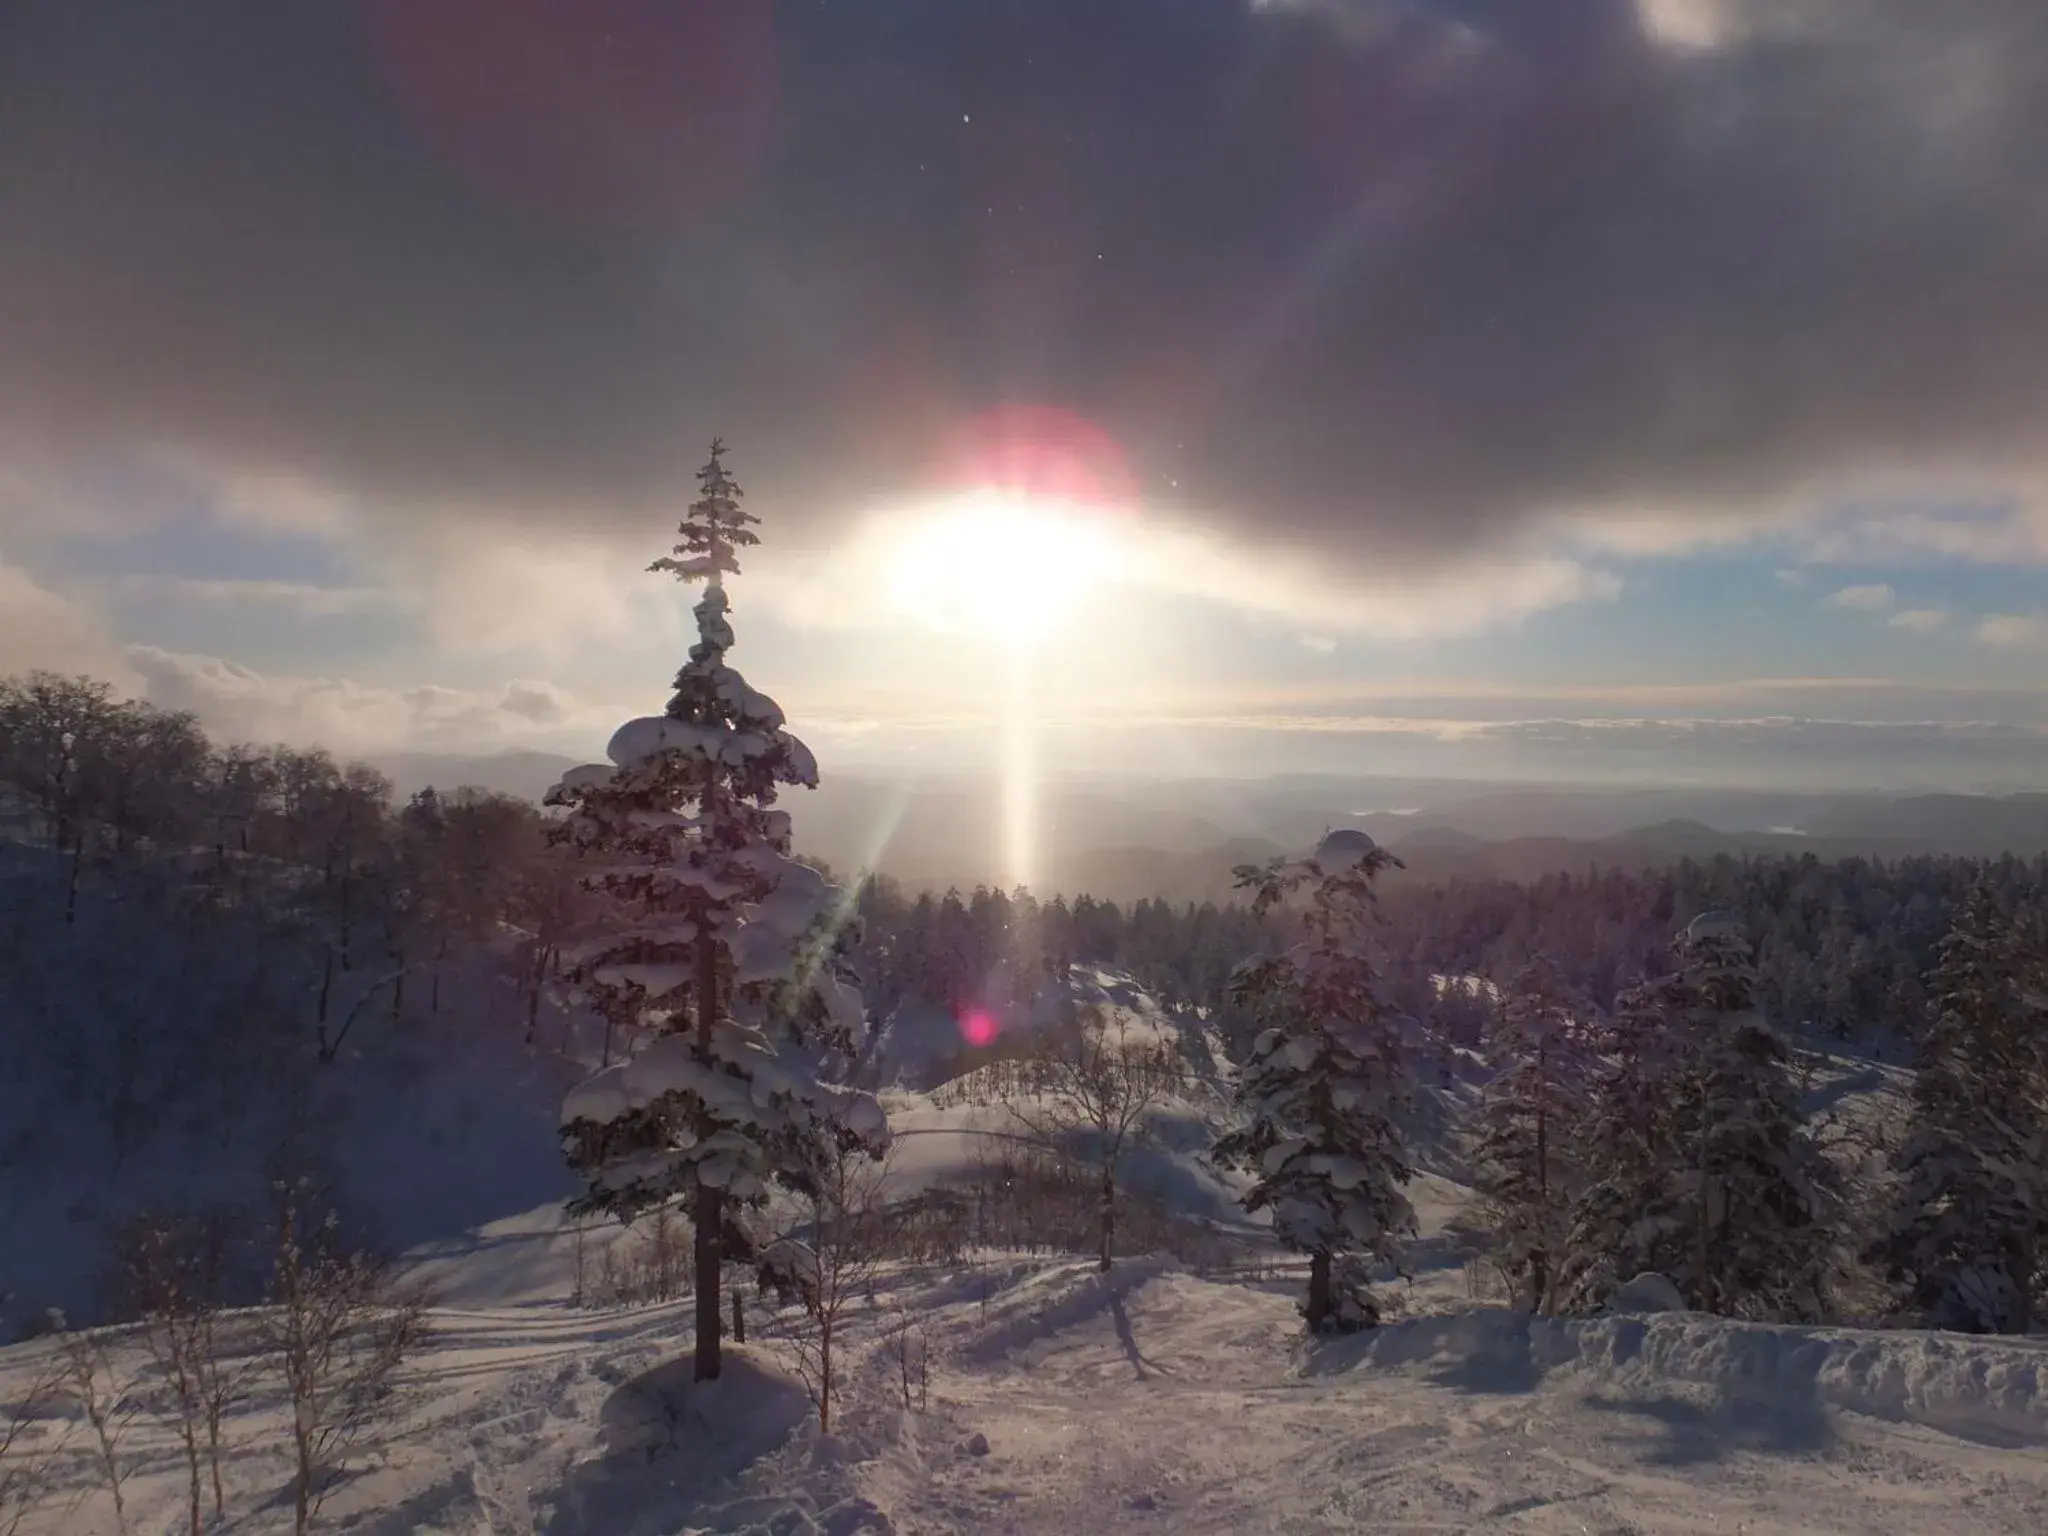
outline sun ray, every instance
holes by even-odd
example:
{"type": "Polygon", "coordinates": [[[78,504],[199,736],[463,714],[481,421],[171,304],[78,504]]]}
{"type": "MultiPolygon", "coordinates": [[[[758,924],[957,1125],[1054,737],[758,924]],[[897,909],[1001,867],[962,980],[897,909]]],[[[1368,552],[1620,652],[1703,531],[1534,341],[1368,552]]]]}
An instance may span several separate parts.
{"type": "Polygon", "coordinates": [[[1000,771],[1003,885],[1008,889],[1028,888],[1036,881],[1041,850],[1038,845],[1038,805],[1037,736],[1031,686],[1029,649],[1020,646],[1011,648],[1006,679],[1001,735],[1000,771]]]}
{"type": "Polygon", "coordinates": [[[1035,662],[1058,639],[1061,626],[1093,590],[1118,575],[1128,551],[1119,519],[1102,508],[991,488],[942,501],[896,522],[889,595],[897,610],[946,631],[984,636],[999,653],[989,658],[1000,698],[995,719],[997,804],[989,841],[992,864],[1005,888],[1031,887],[1047,869],[1041,828],[1038,724],[1033,686],[1035,662]]]}

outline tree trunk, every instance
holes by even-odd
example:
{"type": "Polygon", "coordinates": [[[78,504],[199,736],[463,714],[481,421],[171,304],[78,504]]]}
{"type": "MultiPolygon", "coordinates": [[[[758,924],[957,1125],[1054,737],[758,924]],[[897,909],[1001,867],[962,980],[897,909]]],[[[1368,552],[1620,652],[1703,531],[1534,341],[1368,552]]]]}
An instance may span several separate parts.
{"type": "Polygon", "coordinates": [[[80,830],[74,834],[71,840],[72,856],[70,861],[65,911],[66,926],[74,925],[84,849],[84,832],[80,830]]]}
{"type": "Polygon", "coordinates": [[[821,1322],[819,1389],[820,1434],[829,1434],[831,1430],[831,1417],[833,1374],[832,1353],[832,1328],[830,1320],[821,1322]]]}
{"type": "Polygon", "coordinates": [[[306,1536],[310,1525],[311,1511],[311,1482],[314,1474],[310,1430],[304,1427],[295,1427],[293,1433],[296,1458],[296,1473],[294,1481],[295,1505],[294,1536],[306,1536]]]}
{"type": "Polygon", "coordinates": [[[1100,1248],[1099,1269],[1106,1274],[1112,1269],[1115,1220],[1115,1186],[1113,1165],[1105,1160],[1100,1195],[1101,1202],[1100,1219],[1100,1248]]]}
{"type": "Polygon", "coordinates": [[[335,955],[330,945],[325,951],[322,979],[318,995],[316,1026],[318,1045],[318,1057],[323,1063],[331,1060],[328,1042],[328,1026],[332,984],[335,970],[335,955]]]}
{"type": "Polygon", "coordinates": [[[701,1381],[717,1380],[721,1371],[721,1320],[720,1301],[721,1259],[719,1229],[722,1218],[721,1191],[701,1181],[696,1185],[694,1207],[695,1236],[694,1247],[696,1294],[694,1380],[701,1381]]]}
{"type": "MultiPolygon", "coordinates": [[[[694,1377],[697,1381],[717,1380],[721,1370],[721,1316],[720,1297],[721,1269],[722,1191],[700,1181],[695,1188],[695,1227],[696,1339],[694,1377]]],[[[714,1026],[718,1017],[717,972],[718,951],[714,940],[700,936],[697,949],[696,1021],[698,1050],[707,1063],[710,1059],[714,1026]]]]}
{"type": "Polygon", "coordinates": [[[735,1343],[743,1346],[746,1342],[743,1297],[740,1291],[736,1289],[732,1294],[732,1306],[733,1334],[735,1343]]]}
{"type": "Polygon", "coordinates": [[[189,1481],[189,1523],[191,1536],[202,1536],[204,1528],[202,1505],[202,1468],[195,1427],[188,1413],[182,1428],[183,1445],[187,1458],[189,1481]]]}
{"type": "MultiPolygon", "coordinates": [[[[1552,1227],[1552,1209],[1548,1177],[1549,1165],[1548,1142],[1548,1066],[1546,1045],[1539,1041],[1536,1058],[1539,1097],[1535,1124],[1536,1144],[1536,1173],[1538,1216],[1547,1237],[1552,1227]]],[[[1532,1294],[1532,1310],[1539,1315],[1548,1315],[1549,1265],[1545,1244],[1539,1243],[1530,1254],[1530,1274],[1532,1294]]]]}
{"type": "Polygon", "coordinates": [[[1712,1274],[1713,1243],[1712,1238],[1712,1178],[1709,1158],[1710,1136],[1709,1108],[1703,1100],[1700,1155],[1699,1159],[1698,1218],[1696,1265],[1697,1311],[1715,1314],[1717,1297],[1712,1274]]]}
{"type": "Polygon", "coordinates": [[[1306,1321],[1310,1333],[1319,1332],[1334,1310],[1332,1290],[1332,1258],[1328,1252],[1312,1253],[1306,1313],[1306,1321]]]}
{"type": "Polygon", "coordinates": [[[537,1015],[546,975],[548,947],[536,943],[534,962],[530,979],[530,988],[527,997],[524,1044],[530,1048],[534,1046],[537,1036],[537,1015]]]}
{"type": "Polygon", "coordinates": [[[225,1407],[216,1402],[209,1402],[207,1417],[209,1471],[213,1498],[215,1522],[225,1522],[224,1486],[221,1468],[222,1456],[222,1422],[225,1407]]]}

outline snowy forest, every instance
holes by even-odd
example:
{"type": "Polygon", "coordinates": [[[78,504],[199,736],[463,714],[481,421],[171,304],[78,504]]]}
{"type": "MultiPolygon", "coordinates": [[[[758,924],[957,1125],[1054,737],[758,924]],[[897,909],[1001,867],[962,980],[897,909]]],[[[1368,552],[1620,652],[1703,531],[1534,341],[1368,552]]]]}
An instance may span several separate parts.
{"type": "MultiPolygon", "coordinates": [[[[0,1041],[8,1067],[0,1174],[0,1292],[13,1355],[0,1417],[0,1530],[279,1528],[387,1520],[374,1529],[692,1529],[714,1483],[732,1497],[720,1530],[938,1530],[940,1436],[909,1427],[977,1401],[958,1381],[1108,1309],[1140,1380],[1154,1373],[1125,1313],[1139,1286],[1181,1328],[1218,1305],[1279,1362],[1307,1347],[1330,1373],[1429,1349],[1431,1318],[1496,1318],[1590,1358],[1591,1328],[1650,1313],[1683,1319],[1685,1348],[1735,1348],[1713,1326],[2026,1338],[2048,1311],[2048,859],[1749,860],[1382,889],[1396,858],[1355,830],[1237,875],[1241,900],[1198,906],[986,889],[932,892],[798,858],[802,792],[821,770],[779,707],[728,660],[755,521],[716,449],[673,551],[652,569],[694,593],[697,638],[661,711],[622,725],[604,763],[571,772],[541,805],[450,784],[395,803],[387,778],[316,749],[229,742],[93,679],[38,673],[0,681],[0,1041]],[[420,1502],[392,1449],[460,1348],[539,1393],[537,1369],[489,1360],[538,1339],[535,1308],[610,1318],[661,1410],[620,1428],[622,1365],[581,1376],[600,1343],[550,1334],[551,1415],[603,1417],[607,1454],[543,1475],[564,1441],[526,1427],[516,1463],[493,1450],[420,1502]],[[753,1395],[719,1400],[762,1433],[723,1463],[702,1391],[735,1378],[753,1395]],[[745,1504],[779,1479],[808,1525],[745,1504]],[[869,1466],[921,1484],[889,1515],[869,1466]],[[801,1401],[810,1441],[770,1411],[783,1384],[801,1401]]],[[[1816,1349],[1904,1414],[1933,1400],[1922,1376],[1811,1334],[1816,1349]]],[[[2048,1423],[2009,1357],[1941,1364],[1997,1377],[1974,1410],[2029,1435],[2048,1423]]],[[[503,1402],[438,1434],[513,1435],[503,1402]]]]}

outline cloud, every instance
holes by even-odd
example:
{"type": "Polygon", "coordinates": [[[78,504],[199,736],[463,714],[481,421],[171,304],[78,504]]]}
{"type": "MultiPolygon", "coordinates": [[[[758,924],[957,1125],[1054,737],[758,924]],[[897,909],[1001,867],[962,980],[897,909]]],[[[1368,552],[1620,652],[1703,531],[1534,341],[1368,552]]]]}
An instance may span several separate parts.
{"type": "Polygon", "coordinates": [[[1945,610],[1937,609],[1918,608],[1899,611],[1891,615],[1887,622],[1889,627],[1921,634],[1932,633],[1946,626],[1949,616],[1945,610]]]}
{"type": "Polygon", "coordinates": [[[1774,574],[1779,584],[1788,588],[1801,589],[1807,585],[1808,577],[1806,572],[1798,568],[1786,567],[1777,569],[1774,574]]]}
{"type": "Polygon", "coordinates": [[[1870,612],[1882,612],[1891,608],[1896,601],[1896,592],[1890,585],[1881,583],[1845,587],[1831,594],[1825,603],[1830,608],[1870,612]]]}
{"type": "Polygon", "coordinates": [[[1319,635],[1305,635],[1300,638],[1300,644],[1306,649],[1319,654],[1333,654],[1338,648],[1338,641],[1332,637],[1319,635]]]}
{"type": "Polygon", "coordinates": [[[1878,563],[1923,564],[1930,558],[1983,564],[2040,566],[2048,563],[2048,480],[2034,477],[2008,485],[2005,495],[1993,495],[1974,480],[1964,478],[1946,487],[1928,486],[1831,511],[1795,532],[1810,560],[1852,565],[1878,563]]]}
{"type": "Polygon", "coordinates": [[[173,454],[243,486],[238,516],[364,530],[406,547],[458,527],[471,548],[541,536],[613,545],[669,518],[712,430],[727,432],[774,538],[818,549],[855,513],[923,493],[965,416],[1021,397],[1066,406],[1123,444],[1135,483],[1221,540],[1314,567],[1326,586],[1385,593],[1403,573],[1494,569],[1562,518],[1647,545],[1751,526],[1900,473],[2038,482],[2048,365],[2048,187],[2032,162],[2048,135],[2047,22],[2037,1],[1529,0],[1499,7],[1063,0],[1031,7],[675,5],[669,0],[608,0],[602,29],[572,0],[387,0],[250,9],[231,0],[16,0],[0,22],[0,168],[10,235],[0,254],[0,421],[90,465],[122,453],[173,454]]]}
{"type": "Polygon", "coordinates": [[[367,612],[396,605],[394,593],[366,586],[339,586],[271,579],[217,579],[145,575],[127,578],[119,585],[132,592],[193,601],[211,606],[279,608],[307,617],[328,617],[367,612]]]}
{"type": "Polygon", "coordinates": [[[0,677],[36,670],[92,674],[124,685],[134,677],[98,615],[87,607],[42,585],[21,568],[0,563],[0,677]]]}
{"type": "Polygon", "coordinates": [[[2002,614],[1983,617],[1977,628],[1977,638],[1985,645],[2000,648],[2019,648],[2036,646],[2048,637],[2048,617],[2040,614],[2002,614]]]}
{"type": "Polygon", "coordinates": [[[507,685],[500,699],[500,708],[508,713],[538,724],[549,725],[561,724],[571,718],[575,712],[574,701],[560,688],[545,681],[516,681],[507,685]]]}
{"type": "Polygon", "coordinates": [[[162,708],[191,711],[217,739],[322,746],[340,753],[417,749],[473,749],[535,743],[539,726],[553,740],[569,727],[593,736],[620,718],[618,710],[591,709],[546,682],[517,681],[494,693],[433,686],[387,687],[334,678],[308,678],[266,674],[219,657],[173,653],[151,646],[133,646],[127,652],[129,667],[141,678],[140,696],[162,708]]]}
{"type": "Polygon", "coordinates": [[[1260,711],[1075,720],[1047,733],[1045,757],[1061,765],[1154,766],[1165,743],[1210,773],[1286,771],[1480,779],[1531,779],[1580,783],[1721,785],[1839,792],[1846,788],[1921,790],[1937,786],[1974,791],[2048,787],[2048,723],[2012,724],[1965,720],[1887,721],[1793,716],[1707,718],[1678,715],[1624,718],[1558,716],[1489,720],[1458,716],[1260,711]]]}

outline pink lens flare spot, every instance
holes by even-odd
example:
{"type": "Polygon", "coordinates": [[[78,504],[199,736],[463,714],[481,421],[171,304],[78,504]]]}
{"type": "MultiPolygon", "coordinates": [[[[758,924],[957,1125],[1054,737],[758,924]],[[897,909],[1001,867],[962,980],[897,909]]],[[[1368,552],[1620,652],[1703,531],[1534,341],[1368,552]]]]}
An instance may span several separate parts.
{"type": "Polygon", "coordinates": [[[1012,404],[985,411],[957,425],[942,446],[934,468],[936,481],[948,490],[993,491],[1021,497],[1055,500],[1097,512],[1126,513],[1136,505],[1137,483],[1123,449],[1106,430],[1082,415],[1053,405],[1012,404]]]}
{"type": "Polygon", "coordinates": [[[961,1035],[969,1045],[978,1048],[985,1048],[993,1044],[1000,1032],[1000,1026],[992,1014],[982,1010],[975,1010],[964,1015],[959,1024],[961,1035]]]}

